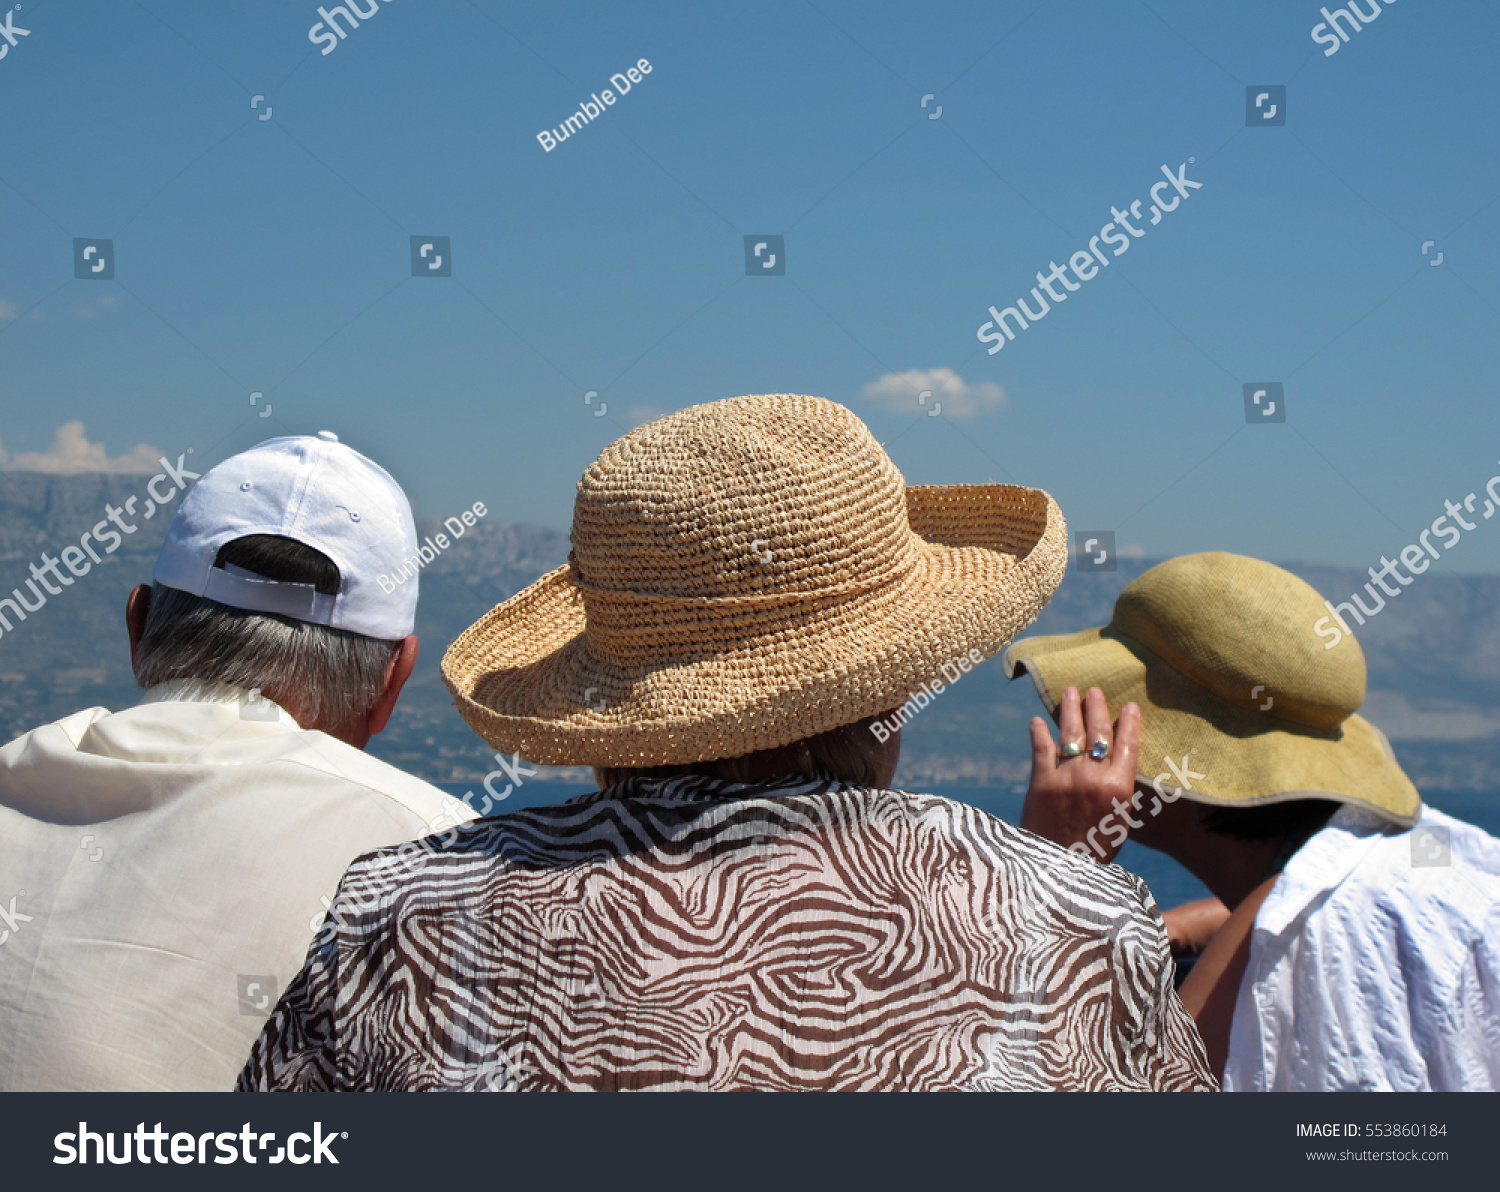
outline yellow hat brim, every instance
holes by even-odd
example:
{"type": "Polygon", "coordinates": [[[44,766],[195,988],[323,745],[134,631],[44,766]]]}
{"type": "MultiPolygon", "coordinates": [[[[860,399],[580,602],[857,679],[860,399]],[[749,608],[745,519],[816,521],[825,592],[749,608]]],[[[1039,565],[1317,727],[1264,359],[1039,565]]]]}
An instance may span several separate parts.
{"type": "Polygon", "coordinates": [[[1139,779],[1208,804],[1244,807],[1317,797],[1364,806],[1403,826],[1414,826],[1420,813],[1421,796],[1398,765],[1383,734],[1361,716],[1351,715],[1334,730],[1323,732],[1277,717],[1275,707],[1233,706],[1179,672],[1141,644],[1106,626],[1071,634],[1023,638],[1009,647],[1002,660],[1006,675],[1013,679],[1022,668],[1030,674],[1043,704],[1052,713],[1066,688],[1099,687],[1105,694],[1113,721],[1127,702],[1137,703],[1142,713],[1139,779]],[[1202,774],[1185,788],[1176,780],[1167,758],[1180,770],[1202,774]]]}

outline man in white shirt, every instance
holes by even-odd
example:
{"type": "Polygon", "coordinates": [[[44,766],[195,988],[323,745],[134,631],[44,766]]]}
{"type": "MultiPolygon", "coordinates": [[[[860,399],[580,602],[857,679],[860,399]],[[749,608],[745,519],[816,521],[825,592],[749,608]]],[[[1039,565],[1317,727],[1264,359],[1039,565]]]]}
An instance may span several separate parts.
{"type": "Polygon", "coordinates": [[[1330,645],[1319,629],[1333,609],[1307,584],[1272,564],[1220,552],[1172,559],[1146,572],[1122,591],[1109,626],[1068,635],[1022,639],[1006,653],[1007,674],[1028,673],[1059,726],[1060,750],[1040,717],[1032,724],[1033,774],[1021,825],[1107,864],[1128,837],[1172,856],[1202,880],[1219,902],[1166,912],[1171,937],[1207,942],[1180,990],[1225,1090],[1492,1090],[1500,1088],[1500,840],[1424,805],[1379,730],[1357,715],[1367,687],[1364,656],[1348,628],[1330,645]],[[1134,782],[1099,761],[1129,753],[1134,782]]]}
{"type": "Polygon", "coordinates": [[[1248,963],[1236,996],[1222,1087],[1227,1091],[1418,1090],[1500,1090],[1500,840],[1424,805],[1416,828],[1400,831],[1359,806],[1347,805],[1293,855],[1255,916],[1248,963]]]}
{"type": "Polygon", "coordinates": [[[349,862],[367,851],[437,833],[474,817],[463,803],[361,751],[383,729],[416,660],[416,583],[381,585],[418,551],[411,511],[399,485],[375,463],[324,433],[270,440],[209,470],[183,500],[155,568],[155,586],[132,591],[126,617],[136,676],[146,695],[138,706],[116,713],[91,707],[0,747],[0,1091],[229,1090],[281,989],[299,969],[349,862]]]}

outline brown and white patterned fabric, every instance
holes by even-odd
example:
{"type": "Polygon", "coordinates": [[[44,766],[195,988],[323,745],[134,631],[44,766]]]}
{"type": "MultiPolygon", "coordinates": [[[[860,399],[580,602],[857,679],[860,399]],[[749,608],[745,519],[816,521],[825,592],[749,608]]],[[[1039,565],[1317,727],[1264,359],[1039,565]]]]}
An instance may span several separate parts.
{"type": "Polygon", "coordinates": [[[349,868],[327,925],[257,1042],[237,1086],[250,1090],[1212,1090],[1217,1088],[1194,1024],[1175,994],[1164,925],[1143,882],[1115,866],[1101,866],[967,806],[942,798],[798,779],[754,787],[692,777],[625,782],[581,799],[464,824],[439,840],[371,853],[349,868]]]}

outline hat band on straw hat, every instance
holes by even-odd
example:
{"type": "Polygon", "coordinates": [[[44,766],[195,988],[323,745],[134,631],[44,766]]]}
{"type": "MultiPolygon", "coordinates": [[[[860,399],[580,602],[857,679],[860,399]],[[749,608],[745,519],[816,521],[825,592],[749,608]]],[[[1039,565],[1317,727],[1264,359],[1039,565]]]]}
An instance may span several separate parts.
{"type": "Polygon", "coordinates": [[[795,637],[832,610],[857,603],[880,602],[881,593],[900,591],[920,574],[920,557],[914,557],[908,566],[876,579],[847,581],[812,591],[771,591],[731,596],[689,597],[601,590],[580,581],[576,567],[570,574],[586,609],[588,651],[597,658],[623,663],[644,659],[733,653],[752,648],[773,638],[795,637]]]}
{"type": "Polygon", "coordinates": [[[821,585],[815,588],[769,590],[719,596],[695,595],[688,596],[605,588],[591,584],[584,578],[575,558],[570,555],[569,566],[573,583],[587,598],[597,599],[603,606],[612,603],[657,608],[679,607],[684,608],[730,609],[737,607],[776,606],[801,602],[826,596],[853,596],[893,586],[909,578],[920,566],[920,556],[915,554],[898,564],[868,578],[821,585]]]}

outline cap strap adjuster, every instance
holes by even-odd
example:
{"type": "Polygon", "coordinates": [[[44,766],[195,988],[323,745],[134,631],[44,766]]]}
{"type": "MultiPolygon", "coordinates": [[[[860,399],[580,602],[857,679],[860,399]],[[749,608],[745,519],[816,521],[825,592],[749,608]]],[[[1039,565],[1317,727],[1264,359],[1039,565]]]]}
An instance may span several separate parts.
{"type": "Polygon", "coordinates": [[[206,598],[243,610],[276,614],[320,625],[331,625],[338,595],[319,593],[314,585],[270,580],[231,564],[210,569],[203,594],[206,598]]]}

